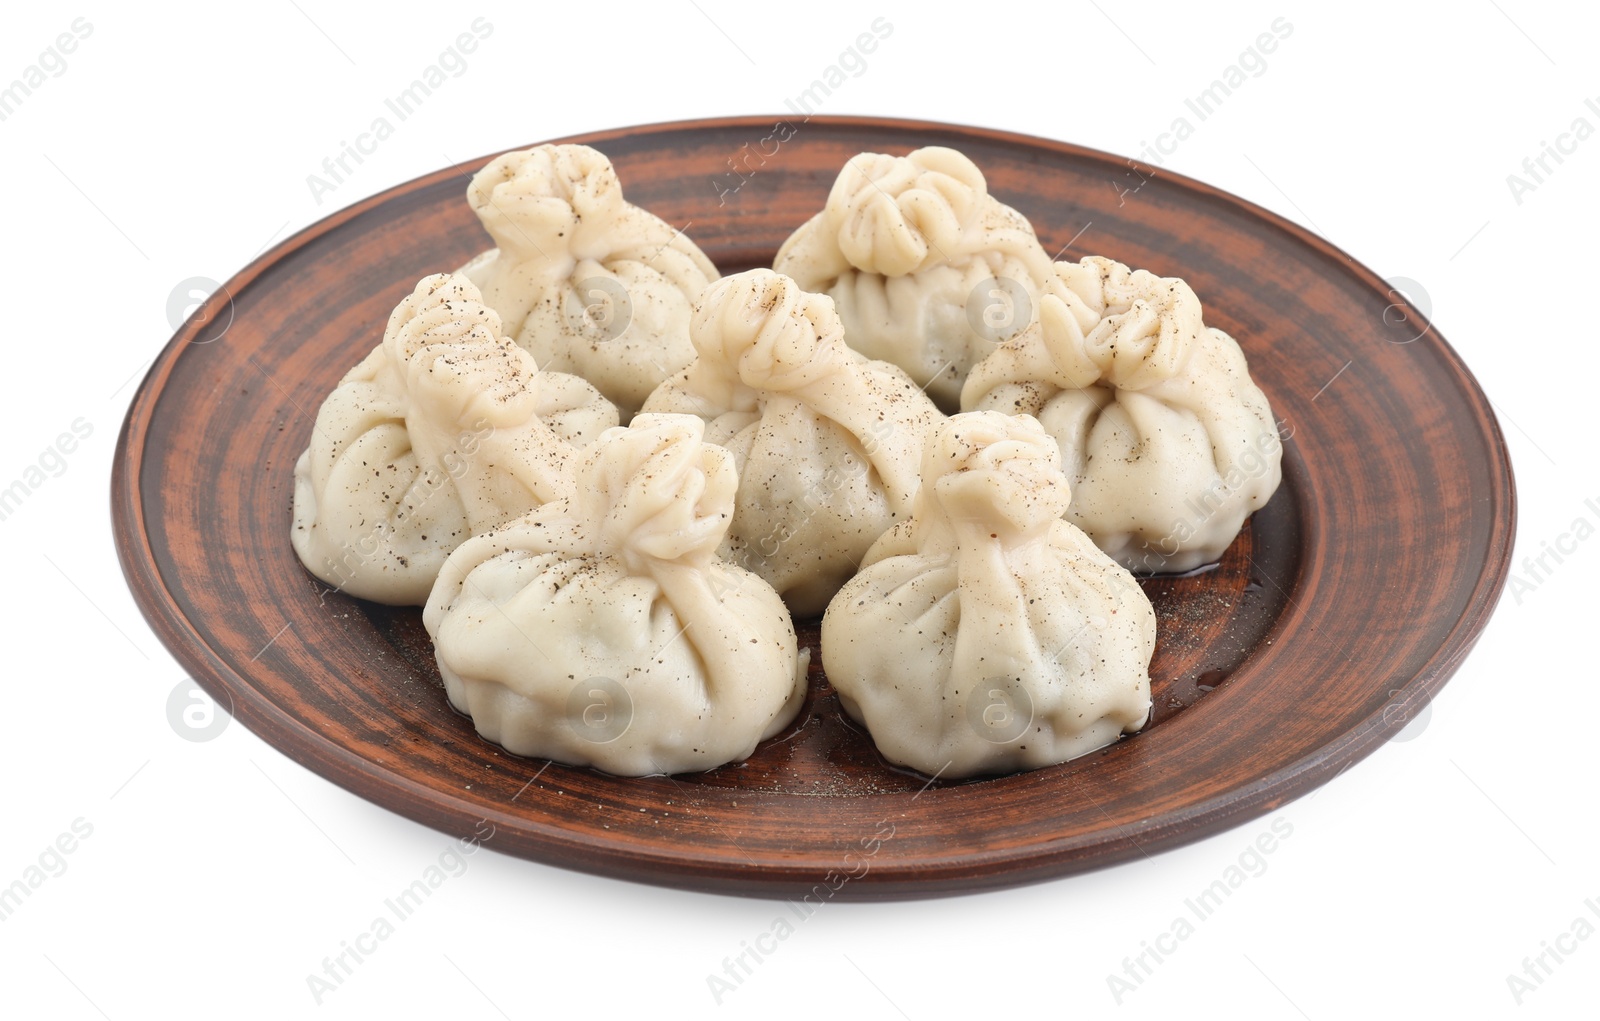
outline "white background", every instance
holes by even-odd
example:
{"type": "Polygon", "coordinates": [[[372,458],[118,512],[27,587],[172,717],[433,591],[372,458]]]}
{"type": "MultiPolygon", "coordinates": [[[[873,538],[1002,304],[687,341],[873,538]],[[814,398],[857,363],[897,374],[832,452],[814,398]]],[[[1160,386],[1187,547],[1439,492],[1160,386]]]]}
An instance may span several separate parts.
{"type": "Polygon", "coordinates": [[[10,884],[80,817],[93,832],[0,929],[0,1011],[10,1017],[574,1016],[881,1017],[1270,1017],[1590,1015],[1600,994],[1600,935],[1585,941],[1517,1006],[1506,981],[1600,900],[1591,733],[1600,705],[1593,662],[1574,639],[1592,633],[1600,542],[1586,541],[1536,585],[1522,559],[1600,514],[1593,424],[1600,139],[1590,137],[1518,202],[1506,179],[1581,116],[1600,129],[1594,10],[1473,0],[1428,15],[1396,3],[1294,6],[1085,3],[936,5],[922,3],[758,5],[709,0],[648,4],[387,4],[366,12],[320,0],[266,0],[254,5],[9,5],[0,34],[0,84],[21,72],[81,15],[93,33],[0,127],[6,338],[0,488],[12,482],[79,417],[93,433],[1,528],[10,660],[0,764],[5,770],[0,886],[10,884]],[[1312,226],[1385,276],[1406,278],[1498,406],[1521,494],[1516,574],[1531,586],[1505,598],[1479,646],[1423,720],[1313,796],[1219,837],[1122,867],[1003,893],[891,905],[829,904],[718,1006],[705,977],[772,924],[777,904],[664,890],[570,873],[484,851],[318,1006],[305,981],[447,848],[448,838],[369,804],[291,762],[236,723],[207,744],[179,739],[164,707],[182,672],[141,621],[114,560],[106,507],[112,445],[138,377],[169,336],[168,294],[190,276],[227,279],[270,243],[353,201],[456,160],[592,129],[691,117],[779,111],[881,15],[894,32],[822,108],[995,126],[1134,155],[1281,16],[1294,32],[1166,164],[1312,226]],[[320,206],[305,181],[481,14],[494,32],[451,80],[320,206]],[[1255,876],[1118,1005],[1107,982],[1276,819],[1294,828],[1255,876]]]}

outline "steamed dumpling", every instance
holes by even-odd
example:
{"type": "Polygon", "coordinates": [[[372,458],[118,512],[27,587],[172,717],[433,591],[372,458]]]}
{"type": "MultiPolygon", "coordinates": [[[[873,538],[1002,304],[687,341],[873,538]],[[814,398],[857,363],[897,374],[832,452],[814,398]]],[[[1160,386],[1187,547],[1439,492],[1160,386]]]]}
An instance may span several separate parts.
{"type": "Polygon", "coordinates": [[[1036,415],[1059,444],[1074,494],[1067,516],[1118,562],[1138,572],[1186,571],[1218,560],[1253,512],[1266,504],[1281,482],[1281,445],[1269,401],[1250,377],[1244,353],[1230,336],[1203,323],[1201,303],[1184,280],[1160,277],[1099,256],[1060,265],[1041,303],[1039,320],[975,367],[962,393],[962,409],[1036,415]]]}
{"type": "Polygon", "coordinates": [[[472,717],[479,734],[513,752],[628,775],[698,771],[750,756],[758,742],[793,720],[805,691],[804,666],[789,616],[777,594],[764,582],[715,554],[732,517],[736,478],[731,455],[703,439],[704,423],[691,416],[645,414],[629,427],[609,430],[586,453],[572,495],[462,545],[447,561],[423,614],[450,701],[472,717]]]}
{"type": "Polygon", "coordinates": [[[707,438],[730,449],[740,474],[734,517],[722,554],[773,585],[798,617],[819,614],[857,565],[872,541],[911,507],[922,445],[943,416],[903,372],[888,363],[871,361],[847,347],[831,299],[804,291],[792,280],[769,270],[754,270],[718,281],[697,302],[691,331],[698,359],[661,386],[645,405],[645,411],[695,414],[708,422],[707,438]]]}
{"type": "Polygon", "coordinates": [[[691,302],[720,274],[689,237],[648,212],[625,201],[615,170],[603,154],[585,145],[548,145],[501,155],[476,174],[468,190],[468,201],[497,245],[460,270],[481,288],[486,303],[500,315],[507,334],[530,351],[544,369],[577,374],[592,383],[617,406],[625,423],[654,388],[693,358],[688,329],[691,302]]]}
{"type": "Polygon", "coordinates": [[[866,726],[888,761],[945,778],[1037,768],[1086,754],[1142,727],[1150,708],[1149,666],[1156,637],[1155,612],[1134,578],[1061,517],[1071,498],[1055,443],[1033,418],[983,412],[953,416],[943,424],[922,457],[922,487],[911,518],[895,526],[870,550],[859,573],[833,599],[821,623],[823,665],[845,711],[866,726]]]}
{"type": "Polygon", "coordinates": [[[616,410],[592,387],[574,376],[538,370],[531,356],[501,334],[499,317],[482,303],[477,287],[463,277],[440,274],[424,278],[392,313],[382,343],[348,373],[320,407],[309,447],[296,462],[292,542],[305,568],[330,585],[366,599],[393,604],[423,604],[444,559],[462,540],[569,492],[574,444],[586,444],[617,423],[616,410]]]}
{"type": "Polygon", "coordinates": [[[984,176],[968,158],[953,149],[929,146],[899,157],[865,152],[851,159],[839,173],[823,211],[801,226],[782,246],[773,268],[795,279],[803,289],[831,295],[843,322],[848,344],[868,357],[896,363],[946,411],[955,411],[969,368],[1032,319],[1041,289],[1050,276],[1051,263],[1025,217],[989,194],[984,176]]]}

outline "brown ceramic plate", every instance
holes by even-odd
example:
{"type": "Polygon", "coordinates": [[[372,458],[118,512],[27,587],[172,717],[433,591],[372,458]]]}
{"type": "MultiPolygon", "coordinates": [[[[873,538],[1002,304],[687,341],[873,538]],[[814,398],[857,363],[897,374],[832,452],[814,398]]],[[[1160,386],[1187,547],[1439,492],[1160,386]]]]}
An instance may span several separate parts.
{"type": "MultiPolygon", "coordinates": [[[[1324,241],[1256,206],[1194,181],[1068,144],[982,129],[892,120],[819,117],[781,129],[768,117],[634,127],[580,137],[612,157],[629,198],[690,233],[725,273],[768,263],[787,234],[821,207],[836,172],[851,154],[939,144],[961,148],[986,172],[992,191],[1030,217],[1049,253],[1102,254],[1193,283],[1211,323],[1238,338],[1286,433],[1283,486],[1211,572],[1144,583],[1160,615],[1153,725],[1106,750],[1054,768],[955,784],[888,769],[865,734],[845,723],[814,656],[811,693],[798,723],[741,763],[700,775],[627,779],[511,756],[476,736],[469,720],[449,709],[417,610],[395,610],[328,593],[301,568],[288,541],[293,462],[307,444],[317,407],[343,373],[377,343],[390,310],[423,275],[456,267],[488,243],[462,196],[478,160],[404,184],[314,224],[241,271],[178,331],[138,390],[120,437],[111,495],[120,558],[138,603],[166,646],[239,720],[306,767],[404,816],[459,836],[490,820],[498,850],[568,867],[655,883],[756,895],[902,899],[1030,883],[1150,854],[1243,823],[1315,788],[1380,745],[1445,683],[1482,631],[1507,576],[1515,500],[1508,454],[1486,398],[1450,346],[1376,275],[1324,241]]],[[[801,640],[816,648],[817,626],[801,622],[801,640]]]]}

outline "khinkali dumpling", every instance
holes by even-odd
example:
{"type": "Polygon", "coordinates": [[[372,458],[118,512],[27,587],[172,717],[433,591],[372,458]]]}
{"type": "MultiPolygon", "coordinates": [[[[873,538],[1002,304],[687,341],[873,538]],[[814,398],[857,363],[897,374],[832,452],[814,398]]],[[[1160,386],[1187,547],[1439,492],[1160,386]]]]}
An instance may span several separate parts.
{"type": "Polygon", "coordinates": [[[1060,446],[1074,495],[1067,516],[1118,562],[1136,571],[1188,571],[1219,559],[1251,513],[1263,506],[1281,483],[1281,443],[1267,398],[1251,379],[1243,352],[1230,336],[1203,323],[1200,300],[1182,279],[1160,277],[1099,256],[1062,264],[1041,302],[1039,320],[975,367],[962,393],[962,409],[1036,415],[1060,446]]]}
{"type": "Polygon", "coordinates": [[[501,334],[499,317],[482,303],[478,289],[464,277],[440,274],[424,278],[391,314],[382,342],[340,382],[319,409],[309,447],[296,463],[292,542],[305,568],[330,585],[366,599],[393,604],[422,605],[447,554],[470,535],[508,520],[569,491],[574,456],[571,444],[586,444],[617,423],[617,412],[591,385],[572,375],[538,371],[532,356],[501,334]]]}
{"type": "Polygon", "coordinates": [[[468,190],[468,201],[497,245],[460,270],[481,288],[486,303],[500,314],[507,334],[533,353],[541,368],[582,375],[617,406],[624,424],[654,388],[694,356],[687,332],[691,303],[719,274],[711,262],[689,238],[646,210],[625,201],[615,170],[603,154],[584,145],[546,145],[497,157],[475,175],[468,190]]]}
{"type": "Polygon", "coordinates": [[[571,496],[463,544],[448,560],[423,613],[451,703],[472,717],[479,734],[513,752],[628,775],[698,771],[750,756],[757,743],[792,722],[805,691],[804,667],[788,612],[770,586],[715,554],[732,517],[737,478],[729,452],[703,441],[704,423],[690,415],[639,415],[629,428],[610,429],[587,451],[571,496]]]}
{"type": "Polygon", "coordinates": [[[696,414],[708,422],[707,438],[730,449],[740,477],[734,519],[721,555],[755,572],[775,588],[798,617],[820,614],[874,540],[911,506],[922,445],[942,416],[925,395],[894,365],[869,360],[847,346],[831,299],[803,291],[793,280],[769,270],[759,269],[725,278],[706,291],[696,306],[691,330],[698,358],[660,387],[645,404],[645,411],[696,414]]]}
{"type": "Polygon", "coordinates": [[[1088,753],[1142,727],[1150,707],[1149,667],[1156,636],[1156,614],[1134,578],[1061,517],[1071,497],[1056,445],[1035,419],[984,412],[954,416],[943,424],[922,457],[922,485],[912,517],[884,535],[829,606],[820,631],[824,667],[845,711],[866,726],[886,759],[933,776],[954,777],[1037,768],[1088,753]]]}
{"type": "Polygon", "coordinates": [[[942,410],[954,412],[969,368],[1032,319],[1040,290],[1050,277],[1051,263],[1026,218],[989,194],[984,176],[968,158],[954,149],[927,146],[900,157],[865,152],[851,159],[837,177],[824,209],[787,239],[774,262],[774,269],[795,279],[805,290],[828,293],[835,301],[849,345],[871,358],[890,361],[905,370],[942,410]]]}

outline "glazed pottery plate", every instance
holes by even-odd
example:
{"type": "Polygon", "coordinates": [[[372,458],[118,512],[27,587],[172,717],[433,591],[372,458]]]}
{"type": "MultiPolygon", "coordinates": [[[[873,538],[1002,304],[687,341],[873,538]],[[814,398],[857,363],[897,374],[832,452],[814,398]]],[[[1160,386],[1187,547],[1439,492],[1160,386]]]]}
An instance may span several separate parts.
{"type": "Polygon", "coordinates": [[[119,551],[132,591],[156,633],[193,676],[244,724],[304,766],[397,813],[457,836],[492,822],[494,849],[553,864],[636,880],[731,893],[869,899],[940,895],[1032,882],[1156,853],[1258,817],[1324,783],[1396,733],[1448,679],[1484,628],[1506,578],[1516,503],[1508,454],[1486,398],[1447,342],[1385,281],[1325,241],[1252,204],[1189,179],[1069,144],[981,129],[895,120],[816,117],[804,122],[735,118],[621,129],[566,140],[594,145],[612,158],[628,198],[688,233],[725,273],[769,263],[785,237],[821,208],[843,162],[863,150],[899,154],[927,144],[958,147],[986,173],[991,192],[1029,217],[1048,253],[1067,260],[1094,253],[1190,282],[1209,322],[1239,340],[1284,436],[1284,483],[1213,569],[1186,577],[1142,580],[1159,616],[1151,724],[1140,733],[1066,765],[958,783],[892,769],[841,712],[819,664],[816,621],[797,622],[801,642],[813,649],[810,692],[798,721],[743,762],[696,775],[625,778],[513,756],[484,740],[448,705],[418,609],[385,608],[330,591],[301,567],[289,542],[293,463],[308,443],[317,408],[344,373],[378,343],[391,309],[425,275],[455,268],[489,244],[463,194],[481,159],[419,178],[332,215],[272,249],[219,289],[173,337],[138,390],[120,438],[111,498],[119,551]]]}

